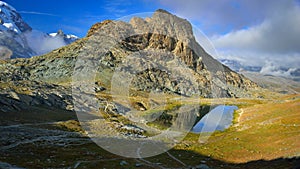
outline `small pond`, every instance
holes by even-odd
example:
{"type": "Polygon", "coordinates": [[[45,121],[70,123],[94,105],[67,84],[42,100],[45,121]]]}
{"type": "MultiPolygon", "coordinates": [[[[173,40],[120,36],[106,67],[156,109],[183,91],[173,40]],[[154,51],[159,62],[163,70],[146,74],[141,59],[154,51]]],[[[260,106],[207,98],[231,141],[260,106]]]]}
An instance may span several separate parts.
{"type": "Polygon", "coordinates": [[[236,110],[239,108],[236,106],[231,106],[223,105],[219,105],[213,109],[203,117],[200,121],[195,124],[191,131],[195,133],[208,132],[213,132],[217,130],[220,131],[222,131],[228,128],[232,123],[234,110],[236,110]]]}

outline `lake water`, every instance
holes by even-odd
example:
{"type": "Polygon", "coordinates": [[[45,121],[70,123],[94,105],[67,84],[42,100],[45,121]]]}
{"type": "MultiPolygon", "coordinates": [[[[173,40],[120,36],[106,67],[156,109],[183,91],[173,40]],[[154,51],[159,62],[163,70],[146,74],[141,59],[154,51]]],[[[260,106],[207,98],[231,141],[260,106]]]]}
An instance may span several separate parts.
{"type": "Polygon", "coordinates": [[[213,109],[208,113],[192,128],[192,132],[198,133],[205,132],[213,132],[217,130],[220,131],[222,131],[228,128],[232,123],[233,118],[233,114],[234,110],[236,110],[239,108],[236,106],[229,106],[221,105],[219,106],[218,106],[213,109]]]}

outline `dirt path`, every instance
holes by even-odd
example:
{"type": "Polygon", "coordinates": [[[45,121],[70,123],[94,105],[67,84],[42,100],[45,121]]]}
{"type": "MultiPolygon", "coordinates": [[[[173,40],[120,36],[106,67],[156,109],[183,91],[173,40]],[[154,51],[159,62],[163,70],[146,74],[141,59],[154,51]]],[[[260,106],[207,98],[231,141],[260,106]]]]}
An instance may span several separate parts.
{"type": "Polygon", "coordinates": [[[240,111],[239,115],[238,113],[239,116],[237,120],[237,125],[241,124],[240,123],[240,120],[244,112],[244,111],[241,107],[240,111]]]}

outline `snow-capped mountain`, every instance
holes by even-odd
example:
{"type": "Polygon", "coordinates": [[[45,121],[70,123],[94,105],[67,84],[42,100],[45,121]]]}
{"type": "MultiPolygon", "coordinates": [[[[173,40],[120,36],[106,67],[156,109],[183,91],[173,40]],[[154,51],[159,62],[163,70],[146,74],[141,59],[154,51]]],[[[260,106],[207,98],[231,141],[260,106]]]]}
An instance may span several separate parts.
{"type": "Polygon", "coordinates": [[[35,53],[29,46],[27,40],[25,36],[25,33],[30,32],[32,29],[27,23],[23,21],[21,17],[13,7],[4,2],[0,1],[0,47],[1,45],[0,51],[1,55],[0,56],[1,57],[5,59],[11,58],[31,56],[35,54],[35,53]]]}
{"type": "Polygon", "coordinates": [[[55,34],[49,34],[38,31],[31,28],[22,18],[15,8],[8,4],[0,0],[0,59],[19,58],[29,57],[42,54],[47,53],[57,48],[64,46],[77,40],[79,38],[74,35],[66,35],[61,31],[55,34]]]}
{"type": "Polygon", "coordinates": [[[4,2],[0,1],[0,23],[1,23],[0,27],[1,31],[8,31],[13,32],[19,34],[23,33],[27,31],[31,31],[33,29],[25,22],[24,22],[20,15],[16,10],[16,9],[4,2]]]}
{"type": "Polygon", "coordinates": [[[63,34],[65,33],[61,30],[59,30],[55,33],[50,33],[49,35],[54,38],[63,38],[64,41],[68,44],[73,42],[79,39],[80,38],[75,35],[69,34],[63,34]]]}

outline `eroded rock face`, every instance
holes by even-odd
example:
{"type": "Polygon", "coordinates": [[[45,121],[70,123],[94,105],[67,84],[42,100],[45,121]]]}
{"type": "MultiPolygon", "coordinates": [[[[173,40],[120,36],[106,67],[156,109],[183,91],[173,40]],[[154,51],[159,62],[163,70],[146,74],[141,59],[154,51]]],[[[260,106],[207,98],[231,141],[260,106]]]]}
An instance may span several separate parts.
{"type": "Polygon", "coordinates": [[[106,25],[112,22],[111,20],[105,20],[105,21],[94,24],[89,30],[87,34],[87,37],[89,37],[96,33],[103,25],[106,25]]]}
{"type": "Polygon", "coordinates": [[[243,76],[238,74],[211,57],[196,41],[192,31],[192,25],[187,21],[162,10],[157,10],[152,17],[144,19],[136,17],[132,18],[129,23],[118,21],[106,21],[93,27],[99,29],[90,35],[90,39],[86,46],[89,52],[101,45],[103,50],[87,53],[88,57],[99,56],[104,51],[108,51],[109,55],[99,59],[107,66],[113,69],[125,68],[121,71],[129,73],[126,75],[136,74],[132,82],[134,87],[140,90],[145,91],[154,90],[170,92],[188,96],[195,95],[199,95],[205,97],[243,97],[247,96],[246,92],[258,86],[243,76]],[[172,69],[181,64],[182,70],[175,71],[172,69]],[[186,81],[180,79],[186,79],[189,75],[194,77],[186,81]],[[175,80],[171,78],[172,72],[177,77],[175,80]],[[189,68],[190,72],[187,72],[185,68],[189,68]],[[186,86],[179,90],[179,86],[186,86]],[[172,65],[169,62],[177,63],[172,65]],[[104,42],[100,44],[99,41],[104,42]]]}

